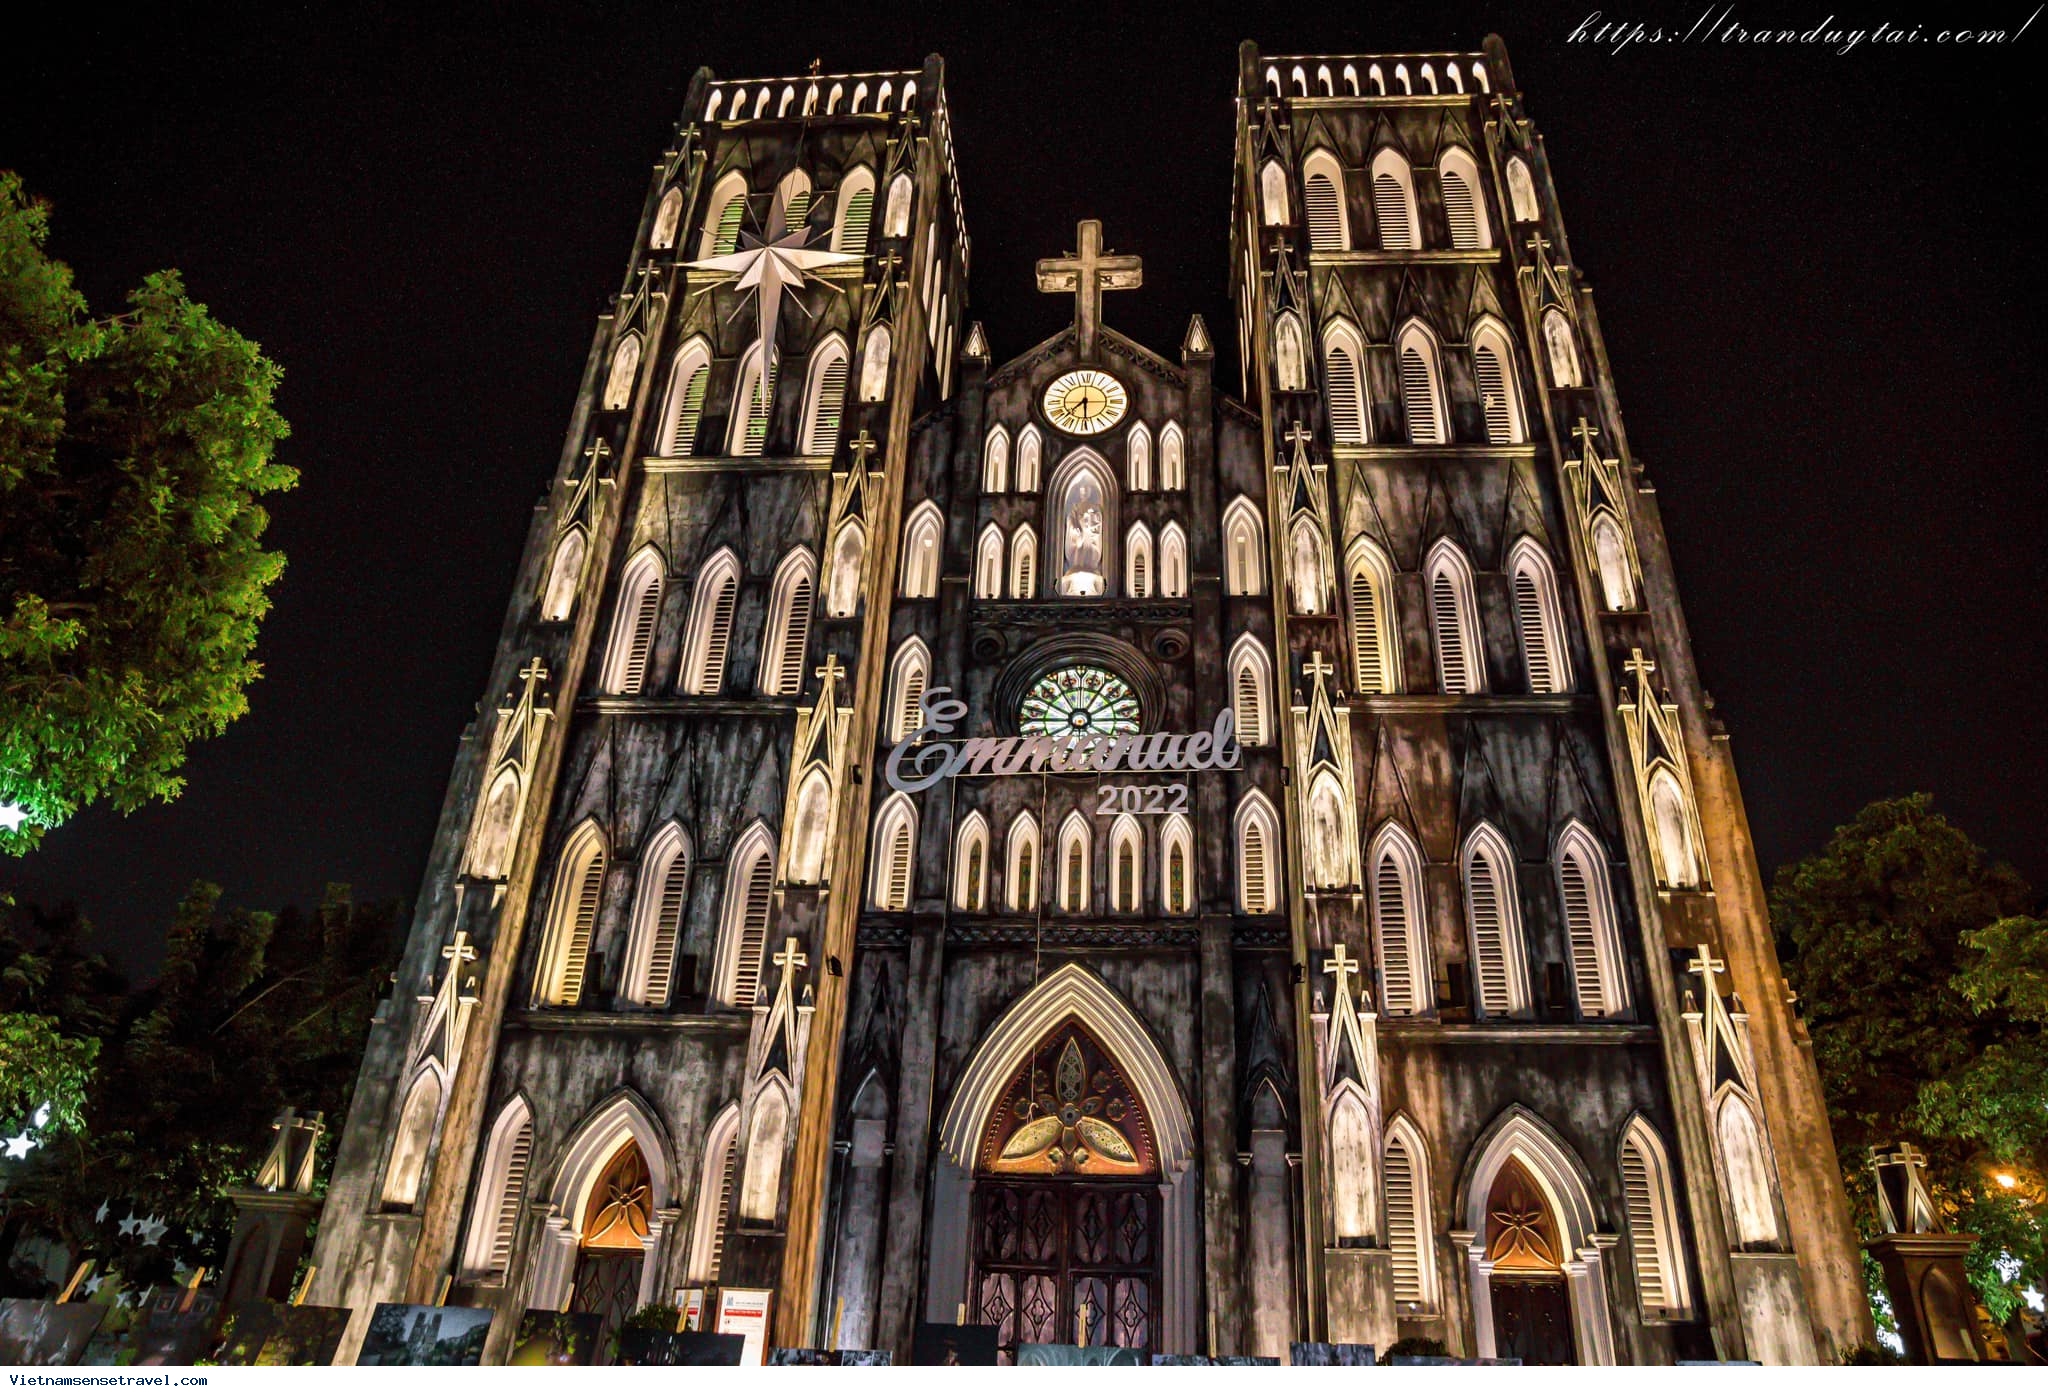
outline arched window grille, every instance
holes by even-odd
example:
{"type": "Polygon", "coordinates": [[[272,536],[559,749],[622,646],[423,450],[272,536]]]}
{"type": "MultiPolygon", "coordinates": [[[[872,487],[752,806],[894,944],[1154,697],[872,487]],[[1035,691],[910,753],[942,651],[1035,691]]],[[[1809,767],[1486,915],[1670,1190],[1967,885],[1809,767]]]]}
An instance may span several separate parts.
{"type": "Polygon", "coordinates": [[[599,913],[607,864],[606,839],[594,823],[586,821],[572,833],[559,857],[539,969],[537,1001],[546,1006],[575,1007],[582,997],[587,960],[599,913]]]}
{"type": "Polygon", "coordinates": [[[1429,609],[1432,634],[1436,645],[1440,691],[1449,694],[1472,694],[1485,691],[1485,667],[1471,569],[1463,553],[1446,538],[1433,547],[1425,566],[1429,589],[1429,609]]]}
{"type": "Polygon", "coordinates": [[[650,545],[637,553],[624,570],[619,589],[619,600],[601,684],[606,692],[629,696],[638,694],[642,689],[659,617],[664,571],[660,555],[650,545]]]}
{"type": "Polygon", "coordinates": [[[809,549],[801,546],[791,551],[779,566],[773,584],[772,599],[762,652],[759,686],[762,693],[773,696],[793,697],[802,693],[810,627],[816,588],[816,563],[809,549]]]}
{"type": "Polygon", "coordinates": [[[722,548],[701,567],[693,592],[682,671],[682,691],[694,695],[712,695],[723,690],[726,664],[729,657],[740,578],[738,558],[730,548],[722,548]]]}

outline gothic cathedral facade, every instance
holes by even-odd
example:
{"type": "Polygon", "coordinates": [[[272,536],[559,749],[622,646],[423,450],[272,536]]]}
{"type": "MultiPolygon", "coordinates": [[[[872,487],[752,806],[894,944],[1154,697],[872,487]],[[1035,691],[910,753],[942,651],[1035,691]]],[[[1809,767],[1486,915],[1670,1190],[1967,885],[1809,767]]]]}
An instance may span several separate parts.
{"type": "Polygon", "coordinates": [[[1469,54],[1238,57],[1230,261],[1243,389],[1224,391],[1202,319],[1166,354],[1103,322],[1143,269],[1083,222],[1073,251],[1039,263],[1039,288],[1073,301],[1071,326],[1002,363],[966,311],[971,249],[942,68],[742,82],[696,73],[675,141],[654,168],[624,286],[598,325],[554,480],[535,512],[485,704],[459,750],[396,988],[375,1022],[319,1230],[314,1301],[354,1306],[351,1353],[376,1301],[445,1302],[498,1309],[488,1360],[503,1360],[522,1311],[682,1305],[698,1327],[756,1327],[772,1345],[908,1350],[920,1322],[992,1324],[999,1345],[1081,1339],[1169,1353],[1285,1355],[1291,1342],[1437,1340],[1457,1355],[1587,1363],[1826,1360],[1870,1335],[1857,1252],[1810,1052],[1782,984],[1729,746],[1696,673],[1652,485],[1629,447],[1595,311],[1502,45],[1469,54]]]}

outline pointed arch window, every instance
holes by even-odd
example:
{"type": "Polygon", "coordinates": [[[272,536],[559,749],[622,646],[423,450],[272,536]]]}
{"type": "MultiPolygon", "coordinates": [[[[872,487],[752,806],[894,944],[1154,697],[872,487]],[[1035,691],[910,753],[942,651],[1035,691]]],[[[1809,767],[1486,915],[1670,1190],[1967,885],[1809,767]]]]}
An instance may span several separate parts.
{"type": "Polygon", "coordinates": [[[1607,610],[1615,612],[1636,610],[1636,599],[1633,572],[1621,528],[1613,516],[1604,510],[1595,515],[1591,529],[1593,548],[1603,599],[1607,610]]]}
{"type": "Polygon", "coordinates": [[[1160,829],[1160,898],[1163,914],[1176,916],[1192,914],[1195,902],[1192,826],[1184,815],[1168,815],[1160,829]]]}
{"type": "Polygon", "coordinates": [[[1107,594],[1116,575],[1117,516],[1120,498],[1117,483],[1103,459],[1085,448],[1068,454],[1052,478],[1048,501],[1047,561],[1055,592],[1061,596],[1099,597],[1107,594]]]}
{"type": "Polygon", "coordinates": [[[1516,621],[1531,692],[1541,694],[1568,692],[1572,682],[1554,573],[1547,553],[1533,540],[1525,537],[1509,553],[1516,621]]]}
{"type": "Polygon", "coordinates": [[[922,724],[922,700],[926,691],[930,669],[930,651],[919,637],[912,636],[901,642],[891,666],[890,679],[890,741],[899,743],[914,734],[922,724]]]}
{"type": "Polygon", "coordinates": [[[1356,330],[1347,321],[1333,321],[1326,327],[1324,335],[1324,356],[1332,439],[1339,445],[1367,445],[1369,436],[1361,369],[1364,359],[1362,342],[1356,330]]]}
{"type": "Polygon", "coordinates": [[[1505,841],[1490,825],[1480,824],[1466,840],[1463,867],[1467,923],[1479,1007],[1485,1018],[1507,1017],[1525,1014],[1530,1006],[1527,968],[1513,855],[1505,841]]]}
{"type": "Polygon", "coordinates": [[[1167,597],[1179,598],[1187,596],[1187,546],[1184,532],[1177,523],[1170,523],[1161,531],[1159,553],[1159,573],[1161,595],[1167,597]]]}
{"type": "Polygon", "coordinates": [[[1136,818],[1126,814],[1118,817],[1110,830],[1110,910],[1121,913],[1134,913],[1142,908],[1144,885],[1144,836],[1136,818]]]}
{"type": "Polygon", "coordinates": [[[572,833],[559,856],[538,972],[537,1002],[545,1006],[574,1007],[581,1001],[589,952],[598,919],[608,858],[605,836],[593,821],[585,821],[572,833]]]}
{"type": "Polygon", "coordinates": [[[887,324],[877,324],[869,331],[863,350],[859,384],[859,397],[862,402],[878,403],[886,400],[890,375],[891,331],[887,324]]]}
{"type": "Polygon", "coordinates": [[[1126,594],[1133,598],[1147,598],[1152,595],[1154,582],[1154,564],[1151,534],[1143,522],[1133,524],[1126,538],[1126,594]]]}
{"type": "Polygon", "coordinates": [[[865,553],[865,531],[857,520],[847,520],[839,529],[833,548],[832,569],[827,598],[827,611],[833,618],[843,618],[857,614],[865,553]]]}
{"type": "Polygon", "coordinates": [[[897,175],[890,185],[887,203],[884,230],[884,236],[894,238],[906,237],[909,232],[913,187],[910,175],[906,172],[897,175]]]}
{"type": "Polygon", "coordinates": [[[517,767],[508,765],[499,770],[482,804],[482,813],[475,824],[466,866],[472,875],[483,878],[499,878],[506,875],[513,839],[519,822],[520,804],[524,791],[521,774],[517,767]]]}
{"type": "Polygon", "coordinates": [[[682,211],[682,194],[680,189],[671,187],[664,195],[657,209],[650,238],[650,247],[655,250],[666,250],[674,246],[682,211]]]}
{"type": "Polygon", "coordinates": [[[1008,475],[1010,438],[1005,428],[998,425],[991,428],[987,436],[984,449],[982,490],[986,494],[996,495],[1006,493],[1008,486],[1008,475]]]}
{"type": "Polygon", "coordinates": [[[1500,324],[1489,317],[1475,328],[1471,336],[1475,379],[1478,390],[1489,444],[1498,445],[1518,444],[1527,441],[1527,432],[1510,343],[1500,324]]]}
{"type": "Polygon", "coordinates": [[[849,172],[839,185],[835,221],[830,246],[834,252],[866,254],[873,214],[875,195],[875,179],[872,170],[863,165],[849,172]]]}
{"type": "Polygon", "coordinates": [[[975,595],[977,599],[1000,598],[1004,579],[1004,540],[1001,531],[993,522],[984,528],[977,544],[975,578],[975,595]]]}
{"type": "Polygon", "coordinates": [[[1428,1012],[1433,1007],[1432,972],[1422,896],[1424,859],[1413,837],[1399,825],[1387,824],[1376,837],[1371,850],[1371,912],[1379,963],[1382,1011],[1391,1016],[1406,1016],[1428,1012]]]}
{"type": "Polygon", "coordinates": [[[1169,421],[1161,431],[1159,444],[1160,466],[1160,489],[1167,491],[1178,491],[1185,488],[1185,436],[1177,422],[1169,421]]]}
{"type": "Polygon", "coordinates": [[[1271,805],[1259,791],[1248,791],[1239,804],[1235,819],[1239,908],[1246,914],[1268,914],[1277,910],[1280,869],[1279,822],[1271,805]]]}
{"type": "Polygon", "coordinates": [[[686,457],[694,455],[710,379],[711,362],[709,345],[700,337],[687,342],[675,357],[662,422],[660,453],[668,457],[686,457]]]}
{"type": "Polygon", "coordinates": [[[625,1000],[655,1009],[669,1006],[675,991],[676,954],[682,939],[692,861],[689,837],[677,824],[669,823],[653,838],[641,860],[623,993],[625,1000]]]}
{"type": "Polygon", "coordinates": [[[1370,539],[1360,538],[1352,545],[1346,563],[1356,691],[1362,694],[1392,694],[1400,691],[1398,642],[1399,631],[1393,612],[1392,571],[1383,552],[1370,539]]]}
{"type": "Polygon", "coordinates": [[[579,523],[565,531],[557,544],[548,572],[539,615],[543,621],[558,622],[567,620],[571,614],[581,578],[587,546],[587,533],[579,523]]]}
{"type": "Polygon", "coordinates": [[[962,822],[956,840],[953,885],[954,907],[967,912],[982,912],[988,908],[988,872],[990,837],[987,821],[979,811],[971,811],[962,822]]]}
{"type": "Polygon", "coordinates": [[[1512,214],[1515,222],[1536,222],[1539,218],[1539,206],[1528,164],[1520,156],[1512,156],[1507,160],[1506,173],[1512,214]]]}
{"type": "Polygon", "coordinates": [[[1384,1151],[1383,1175],[1387,1213],[1387,1240],[1392,1256],[1394,1298],[1399,1313],[1434,1312],[1437,1307],[1436,1266],[1427,1151],[1419,1134],[1408,1120],[1400,1117],[1389,1126],[1384,1151]]]}
{"type": "Polygon", "coordinates": [[[1092,901],[1092,832],[1086,819],[1078,810],[1071,813],[1061,825],[1058,864],[1058,905],[1067,914],[1080,914],[1089,911],[1092,901]]]}
{"type": "Polygon", "coordinates": [[[745,1166],[739,1190],[739,1216],[749,1222],[774,1223],[780,1203],[780,1188],[790,1124],[790,1102],[778,1079],[771,1076],[755,1096],[749,1124],[745,1166]]]}
{"type": "Polygon", "coordinates": [[[1635,1118],[1625,1132],[1620,1161],[1628,1234],[1641,1306],[1645,1312],[1661,1316],[1688,1308],[1688,1279],[1667,1151],[1657,1133],[1640,1117],[1635,1118]]]}
{"type": "Polygon", "coordinates": [[[1554,307],[1544,312],[1541,325],[1553,385],[1557,387],[1580,387],[1585,383],[1572,327],[1563,312],[1554,307]]]}
{"type": "Polygon", "coordinates": [[[812,187],[808,175],[799,168],[791,171],[778,183],[770,217],[769,240],[773,241],[789,232],[801,229],[807,220],[812,198],[812,187]]]}
{"type": "Polygon", "coordinates": [[[1036,579],[1036,536],[1032,526],[1027,523],[1018,525],[1011,538],[1010,593],[1013,598],[1028,599],[1035,595],[1036,579]]]}
{"type": "Polygon", "coordinates": [[[1039,827],[1035,818],[1026,810],[1020,813],[1011,823],[1006,838],[1006,869],[1005,898],[1008,909],[1014,911],[1032,910],[1038,905],[1039,827]]]}
{"type": "Polygon", "coordinates": [[[1444,207],[1453,249],[1486,250],[1492,246],[1492,234],[1483,196],[1478,167],[1471,153],[1459,147],[1449,147],[1438,156],[1438,170],[1444,207]]]}
{"type": "Polygon", "coordinates": [[[1152,489],[1152,437],[1149,429],[1144,422],[1137,422],[1128,430],[1126,447],[1128,488],[1133,491],[1148,491],[1152,489]]]}
{"type": "Polygon", "coordinates": [[[1732,1218],[1731,1239],[1741,1248],[1774,1246],[1778,1240],[1773,1180],[1757,1115],[1743,1092],[1726,1087],[1717,1108],[1715,1130],[1722,1162],[1727,1206],[1732,1218]]]}
{"type": "Polygon", "coordinates": [[[744,1009],[754,1006],[759,989],[774,897],[775,846],[764,825],[757,821],[740,837],[728,859],[717,969],[712,996],[722,1006],[744,1009]]]}
{"type": "Polygon", "coordinates": [[[489,1134],[464,1253],[464,1274],[485,1284],[502,1284],[508,1272],[531,1161],[534,1132],[531,1111],[523,1097],[515,1097],[502,1109],[489,1134]]]}
{"type": "Polygon", "coordinates": [[[1240,494],[1224,511],[1223,530],[1225,553],[1225,591],[1232,595],[1259,595],[1265,591],[1263,523],[1256,507],[1240,494]]]}
{"type": "Polygon", "coordinates": [[[627,334],[615,349],[602,400],[603,410],[621,410],[629,406],[641,354],[642,342],[638,334],[627,334]]]}
{"type": "Polygon", "coordinates": [[[1371,164],[1374,211],[1378,226],[1381,249],[1389,251],[1406,251],[1419,249],[1421,245],[1411,170],[1408,161],[1397,151],[1387,147],[1376,155],[1371,164]]]}
{"type": "Polygon", "coordinates": [[[1418,445],[1448,444],[1448,412],[1444,401],[1439,352],[1435,338],[1419,321],[1410,321],[1397,337],[1403,411],[1410,443],[1418,445]]]}
{"type": "Polygon", "coordinates": [[[1256,636],[1246,633],[1233,645],[1230,656],[1231,691],[1237,739],[1244,746],[1264,746],[1275,738],[1267,722],[1272,703],[1272,665],[1264,646],[1256,636]]]}
{"type": "Polygon", "coordinates": [[[738,558],[730,548],[722,548],[701,567],[693,592],[682,670],[682,691],[694,695],[712,695],[723,690],[726,664],[729,655],[740,577],[738,558]]]}
{"type": "Polygon", "coordinates": [[[728,451],[734,457],[760,456],[765,448],[772,414],[776,366],[758,342],[742,361],[737,378],[728,451]]]}
{"type": "Polygon", "coordinates": [[[700,1173],[687,1276],[692,1283],[711,1284],[719,1278],[724,1242],[731,1214],[737,1175],[739,1109],[735,1101],[718,1113],[705,1135],[705,1147],[700,1173]]]}
{"type": "Polygon", "coordinates": [[[1309,389],[1308,381],[1306,337],[1300,316],[1292,310],[1282,310],[1275,316],[1273,329],[1275,386],[1279,392],[1303,392],[1309,389]]]}
{"type": "Polygon", "coordinates": [[[800,546],[790,551],[779,566],[772,585],[772,597],[762,652],[758,686],[763,695],[793,697],[803,692],[805,667],[816,586],[816,561],[808,548],[800,546]]]}
{"type": "Polygon", "coordinates": [[[1700,861],[1685,796],[1675,776],[1667,769],[1659,768],[1649,780],[1651,830],[1656,842],[1664,885],[1676,888],[1692,888],[1701,885],[1700,861]]]}
{"type": "Polygon", "coordinates": [[[1602,849],[1582,823],[1573,820],[1559,837],[1555,858],[1555,868],[1569,946],[1574,990],[1581,1018],[1604,1019],[1623,1015],[1629,1007],[1620,943],[1606,861],[1602,849]]]}
{"type": "Polygon", "coordinates": [[[835,453],[843,417],[848,371],[845,341],[834,333],[827,337],[812,351],[801,435],[805,455],[826,456],[835,453]]]}
{"type": "Polygon", "coordinates": [[[389,1156],[381,1199],[386,1210],[411,1210],[417,1202],[426,1171],[434,1130],[439,1117],[443,1088],[438,1072],[431,1067],[421,1071],[406,1099],[389,1156]]]}
{"type": "Polygon", "coordinates": [[[627,565],[620,584],[619,601],[602,679],[603,687],[609,693],[631,696],[641,692],[658,621],[665,569],[659,554],[650,546],[642,549],[627,565]]]}
{"type": "Polygon", "coordinates": [[[833,785],[823,769],[814,766],[804,777],[799,786],[789,836],[788,881],[800,885],[815,885],[823,883],[834,816],[832,808],[833,785]]]}
{"type": "Polygon", "coordinates": [[[1439,687],[1446,694],[1473,694],[1485,691],[1484,659],[1471,568],[1462,551],[1448,539],[1437,542],[1426,563],[1431,630],[1436,644],[1439,687]]]}
{"type": "Polygon", "coordinates": [[[938,581],[943,520],[936,506],[929,499],[913,510],[905,528],[901,576],[901,594],[906,598],[928,598],[936,596],[938,581]]]}
{"type": "Polygon", "coordinates": [[[1290,222],[1285,172],[1277,162],[1269,161],[1262,167],[1260,177],[1262,224],[1266,226],[1282,226],[1290,222]]]}
{"type": "Polygon", "coordinates": [[[1344,177],[1338,161],[1328,149],[1319,149],[1310,153],[1304,162],[1304,200],[1311,250],[1323,252],[1347,251],[1350,245],[1347,214],[1344,199],[1344,177]]]}
{"type": "Polygon", "coordinates": [[[1329,571],[1328,552],[1320,526],[1308,516],[1297,517],[1290,531],[1288,552],[1289,588],[1294,611],[1301,615],[1322,615],[1329,609],[1325,586],[1329,571]]]}
{"type": "Polygon", "coordinates": [[[715,185],[707,207],[709,211],[700,242],[699,259],[728,254],[737,249],[742,221],[746,212],[747,185],[743,176],[736,170],[721,178],[715,185]]]}
{"type": "Polygon", "coordinates": [[[917,811],[906,795],[896,792],[884,802],[876,817],[870,894],[872,903],[877,909],[888,911],[908,911],[912,897],[917,835],[917,811]]]}
{"type": "Polygon", "coordinates": [[[1316,774],[1310,785],[1303,853],[1303,860],[1312,886],[1325,889],[1355,886],[1354,847],[1349,835],[1349,822],[1346,817],[1346,796],[1336,776],[1326,768],[1316,774]]]}
{"type": "Polygon", "coordinates": [[[1035,425],[1028,425],[1019,434],[1017,441],[1016,472],[1016,489],[1022,493],[1036,493],[1039,489],[1039,481],[1042,453],[1042,437],[1035,425]]]}

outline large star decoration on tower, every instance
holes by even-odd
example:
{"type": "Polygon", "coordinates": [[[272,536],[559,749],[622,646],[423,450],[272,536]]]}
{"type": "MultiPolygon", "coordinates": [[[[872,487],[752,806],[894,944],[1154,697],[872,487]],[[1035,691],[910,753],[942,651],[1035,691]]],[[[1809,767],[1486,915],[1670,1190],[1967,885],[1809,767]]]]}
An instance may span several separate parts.
{"type": "Polygon", "coordinates": [[[727,273],[727,280],[716,283],[754,292],[761,341],[767,345],[770,363],[778,358],[776,333],[783,293],[798,289],[807,281],[816,280],[816,269],[860,262],[861,254],[833,252],[804,246],[810,230],[800,227],[768,241],[756,241],[752,247],[683,264],[689,269],[727,273]]]}

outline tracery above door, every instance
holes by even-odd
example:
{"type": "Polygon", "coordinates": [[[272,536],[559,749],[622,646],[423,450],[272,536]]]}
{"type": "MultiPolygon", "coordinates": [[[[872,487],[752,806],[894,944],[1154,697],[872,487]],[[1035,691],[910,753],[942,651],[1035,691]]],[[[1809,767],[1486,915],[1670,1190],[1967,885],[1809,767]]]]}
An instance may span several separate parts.
{"type": "Polygon", "coordinates": [[[986,1124],[977,1162],[980,1172],[1002,1175],[1134,1177],[1157,1175],[1153,1132],[1140,1101],[1113,1060],[1076,1021],[1071,1020],[1048,1035],[1012,1079],[986,1124]]]}

